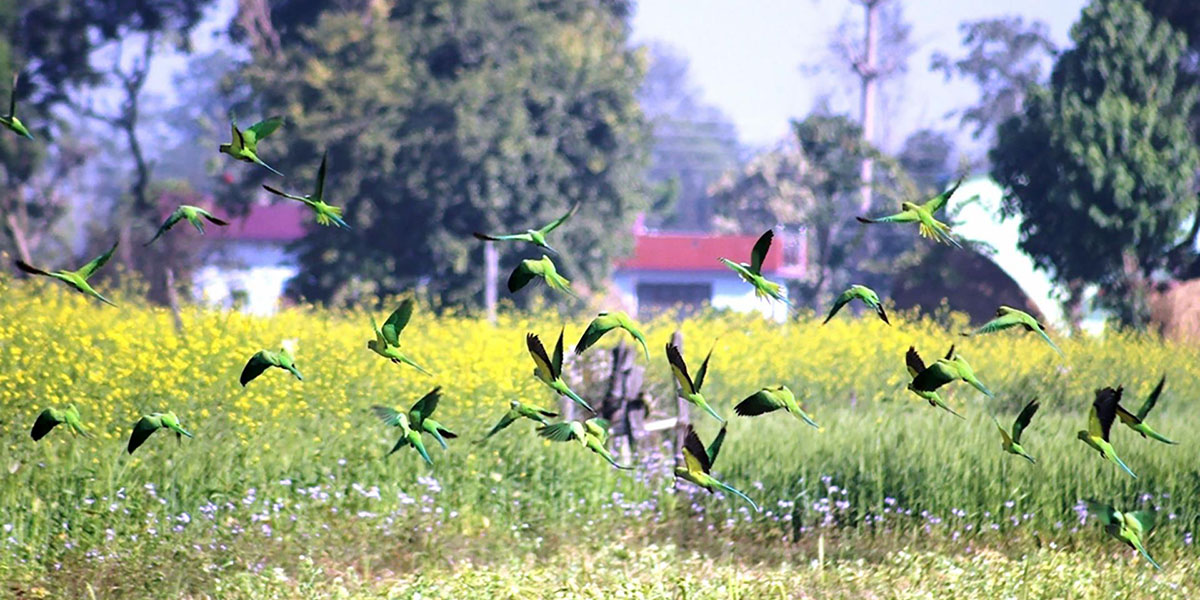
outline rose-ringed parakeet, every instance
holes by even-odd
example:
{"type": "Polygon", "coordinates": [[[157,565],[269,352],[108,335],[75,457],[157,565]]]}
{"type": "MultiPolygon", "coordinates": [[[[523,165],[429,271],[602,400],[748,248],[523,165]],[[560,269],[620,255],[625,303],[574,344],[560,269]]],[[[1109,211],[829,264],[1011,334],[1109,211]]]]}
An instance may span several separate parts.
{"type": "Polygon", "coordinates": [[[843,306],[853,300],[858,299],[873,310],[884,323],[890,325],[887,315],[878,296],[874,290],[862,285],[854,284],[838,296],[826,318],[822,324],[828,323],[840,310],[843,306]]]}
{"type": "Polygon", "coordinates": [[[1162,393],[1165,383],[1165,373],[1156,386],[1135,414],[1129,412],[1118,403],[1116,409],[1118,418],[1124,424],[1140,434],[1144,438],[1150,438],[1168,444],[1177,444],[1171,440],[1160,434],[1143,421],[1147,415],[1153,409],[1162,393]]]}
{"type": "Polygon", "coordinates": [[[317,175],[315,189],[311,195],[299,196],[286,193],[267,185],[262,185],[265,190],[275,195],[304,203],[312,210],[316,223],[323,226],[334,225],[341,228],[350,229],[349,225],[342,219],[343,208],[327,204],[324,200],[323,191],[326,177],[327,153],[323,157],[317,175]]]}
{"type": "Polygon", "coordinates": [[[131,454],[144,443],[149,436],[160,429],[167,429],[176,433],[177,440],[181,440],[182,436],[193,437],[191,433],[183,429],[176,415],[172,412],[154,413],[142,416],[134,425],[127,446],[127,452],[131,454]]]}
{"type": "Polygon", "coordinates": [[[718,480],[711,475],[711,470],[722,446],[726,433],[727,424],[723,426],[711,444],[706,448],[696,433],[693,427],[689,424],[686,431],[684,446],[681,453],[683,457],[683,465],[677,464],[674,469],[675,476],[692,483],[712,493],[718,489],[736,495],[750,504],[756,512],[761,512],[761,508],[743,492],[718,480]]]}
{"type": "Polygon", "coordinates": [[[1109,436],[1123,389],[1119,387],[1115,390],[1109,386],[1095,391],[1095,399],[1089,414],[1088,429],[1077,432],[1077,437],[1097,451],[1103,458],[1115,464],[1131,476],[1137,478],[1130,468],[1122,461],[1109,441],[1109,436]]]}
{"type": "Polygon", "coordinates": [[[227,154],[238,160],[259,165],[283,178],[283,174],[268,165],[260,159],[257,153],[257,143],[275,131],[283,122],[283,118],[279,116],[273,116],[257,123],[243,131],[238,128],[236,121],[231,118],[231,143],[219,145],[219,151],[227,154]]]}
{"type": "Polygon", "coordinates": [[[1043,325],[1031,315],[1018,309],[1002,305],[997,310],[995,318],[972,332],[963,332],[964,337],[995,332],[1019,326],[1027,331],[1034,331],[1061,356],[1064,356],[1062,352],[1048,336],[1043,325]]]}
{"type": "Polygon", "coordinates": [[[870,218],[860,216],[856,219],[865,224],[884,223],[919,223],[919,232],[921,236],[958,247],[962,246],[954,238],[948,225],[937,220],[933,215],[944,207],[962,183],[964,179],[959,179],[954,186],[922,204],[907,202],[901,204],[901,212],[889,216],[870,218]]]}
{"type": "Polygon", "coordinates": [[[516,400],[511,400],[509,409],[484,437],[478,442],[483,442],[521,418],[525,418],[534,421],[543,425],[550,425],[546,418],[553,418],[558,416],[558,413],[544,409],[526,406],[516,400]]]}
{"type": "Polygon", "coordinates": [[[590,405],[570,388],[562,378],[563,348],[563,331],[560,331],[553,356],[548,355],[539,338],[534,333],[528,333],[526,339],[528,350],[536,365],[533,374],[548,387],[561,395],[569,398],[588,411],[594,414],[597,413],[590,405]]]}
{"type": "Polygon", "coordinates": [[[1002,436],[1002,449],[1006,452],[1020,456],[1032,463],[1036,463],[1035,459],[1027,453],[1020,443],[1021,436],[1040,406],[1039,402],[1035,399],[1029,402],[1018,415],[1011,428],[1011,433],[1003,428],[993,415],[992,419],[1002,436]]]}
{"type": "Polygon", "coordinates": [[[92,260],[76,271],[59,270],[50,272],[30,265],[20,260],[15,261],[16,266],[26,273],[54,278],[67,284],[79,292],[97,299],[112,306],[116,305],[94,290],[89,284],[87,280],[109,260],[117,247],[116,242],[108,251],[92,260]]]}
{"type": "Polygon", "coordinates": [[[1152,510],[1121,512],[1108,505],[1089,499],[1086,502],[1090,513],[1096,516],[1103,525],[1107,534],[1121,541],[1138,552],[1156,569],[1161,569],[1160,565],[1150,556],[1144,546],[1144,542],[1156,525],[1156,513],[1152,510]]]}
{"type": "Polygon", "coordinates": [[[521,233],[501,235],[491,235],[478,232],[472,234],[478,239],[492,241],[523,241],[534,245],[546,251],[557,254],[559,253],[546,242],[546,236],[569,219],[579,207],[575,204],[562,216],[539,229],[531,229],[521,233]]]}
{"type": "Polygon", "coordinates": [[[88,439],[94,437],[84,429],[81,420],[78,410],[74,404],[70,404],[64,409],[58,409],[51,407],[44,409],[38,416],[31,430],[31,437],[34,441],[38,441],[48,434],[53,428],[60,424],[66,424],[67,428],[75,436],[81,435],[88,439]]]}
{"type": "Polygon", "coordinates": [[[375,404],[371,409],[377,417],[387,425],[401,429],[401,436],[390,451],[388,456],[407,446],[414,447],[427,464],[433,464],[428,452],[423,443],[420,431],[412,428],[407,414],[390,407],[375,404]]]}
{"type": "Polygon", "coordinates": [[[540,436],[556,442],[578,441],[583,446],[605,459],[609,464],[618,469],[629,470],[634,467],[619,464],[609,451],[605,447],[608,440],[608,423],[605,419],[592,418],[582,422],[576,421],[558,423],[540,427],[536,430],[540,436]]]}
{"type": "Polygon", "coordinates": [[[689,375],[687,366],[678,347],[668,342],[666,346],[666,354],[673,373],[678,384],[680,397],[703,410],[723,424],[725,423],[725,419],[715,412],[701,392],[708,368],[712,353],[712,348],[698,370],[694,379],[689,375]]]}
{"type": "Polygon", "coordinates": [[[402,363],[412,366],[425,375],[432,375],[399,350],[399,337],[409,322],[415,308],[415,301],[410,298],[403,301],[399,307],[391,313],[382,328],[378,327],[372,315],[371,324],[376,336],[374,340],[369,340],[366,347],[396,364],[402,363]]]}
{"type": "Polygon", "coordinates": [[[22,121],[16,116],[16,91],[19,78],[19,73],[14,72],[13,81],[10,97],[10,105],[7,116],[0,116],[0,124],[17,134],[30,140],[34,139],[31,133],[22,121]]]}
{"type": "Polygon", "coordinates": [[[447,449],[446,438],[453,439],[459,436],[431,418],[437,407],[441,396],[441,389],[439,385],[419,399],[410,409],[408,413],[410,426],[414,429],[428,433],[439,443],[443,450],[447,449]]]}
{"type": "Polygon", "coordinates": [[[544,279],[548,287],[556,291],[575,297],[576,295],[571,288],[569,280],[558,274],[556,266],[548,256],[544,255],[538,260],[528,259],[522,260],[511,273],[507,281],[507,289],[514,294],[525,286],[536,277],[540,277],[544,279]]]}
{"type": "Polygon", "coordinates": [[[202,208],[189,205],[181,205],[167,217],[150,240],[143,245],[148,246],[177,224],[181,220],[186,219],[202,236],[206,232],[202,218],[218,226],[227,226],[228,222],[221,220],[202,208]]]}
{"type": "MultiPolygon", "coordinates": [[[[932,406],[944,409],[960,419],[965,419],[946,404],[935,390],[924,390],[916,388],[911,381],[906,388],[924,399],[932,406]]],[[[925,365],[914,347],[910,346],[906,354],[906,367],[913,381],[922,373],[927,370],[925,365]]],[[[949,358],[953,355],[954,347],[952,346],[946,357],[949,358]]]]}
{"type": "Polygon", "coordinates": [[[762,266],[772,243],[773,235],[773,230],[768,230],[759,237],[752,250],[750,263],[736,263],[723,257],[718,260],[736,273],[745,281],[753,286],[756,296],[760,298],[771,298],[782,302],[790,306],[791,304],[784,295],[782,286],[778,283],[767,280],[761,273],[762,266]]]}
{"type": "Polygon", "coordinates": [[[628,314],[622,311],[613,311],[611,312],[601,312],[588,326],[575,347],[575,354],[581,354],[597,342],[600,338],[613,329],[620,328],[629,332],[642,347],[646,357],[649,361],[648,350],[644,336],[638,329],[628,314]]]}
{"type": "Polygon", "coordinates": [[[765,387],[736,405],[734,409],[739,416],[756,416],[782,409],[815,428],[819,428],[818,424],[801,408],[793,392],[786,385],[778,385],[773,387],[765,387]]]}
{"type": "Polygon", "coordinates": [[[245,365],[240,377],[240,382],[243,387],[263,373],[267,368],[274,367],[288,371],[302,382],[303,378],[297,367],[293,356],[288,348],[284,346],[277,351],[261,350],[253,355],[245,365]]]}
{"type": "Polygon", "coordinates": [[[993,393],[979,381],[969,363],[960,355],[955,353],[953,345],[946,357],[938,360],[914,377],[911,385],[915,390],[924,391],[933,391],[948,383],[958,380],[965,381],[989,397],[995,398],[993,393]]]}

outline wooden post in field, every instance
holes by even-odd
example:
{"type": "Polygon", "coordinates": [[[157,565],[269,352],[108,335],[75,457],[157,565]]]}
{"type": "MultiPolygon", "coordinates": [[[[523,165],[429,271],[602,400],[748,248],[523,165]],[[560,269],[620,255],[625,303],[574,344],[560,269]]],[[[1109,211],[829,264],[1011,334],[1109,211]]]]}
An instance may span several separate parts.
{"type": "Polygon", "coordinates": [[[497,283],[498,275],[498,252],[493,241],[484,241],[485,284],[484,299],[488,322],[494,325],[497,317],[496,313],[498,297],[497,283]]]}

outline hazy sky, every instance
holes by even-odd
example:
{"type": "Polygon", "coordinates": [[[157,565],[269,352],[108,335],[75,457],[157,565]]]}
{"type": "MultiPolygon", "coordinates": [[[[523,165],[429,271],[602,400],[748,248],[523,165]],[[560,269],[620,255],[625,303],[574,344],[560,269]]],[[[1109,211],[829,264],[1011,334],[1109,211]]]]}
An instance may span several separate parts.
{"type": "MultiPolygon", "coordinates": [[[[834,108],[858,117],[857,81],[840,82],[830,74],[805,75],[800,67],[830,60],[829,39],[845,16],[861,23],[864,9],[852,0],[639,0],[633,24],[636,42],[663,41],[690,60],[692,78],[706,100],[723,110],[736,123],[742,142],[754,146],[768,145],[786,133],[789,119],[807,114],[820,94],[833,94],[834,108]]],[[[1065,46],[1071,24],[1077,19],[1085,0],[902,0],[905,20],[912,24],[911,39],[917,47],[904,80],[904,94],[881,112],[881,145],[894,151],[910,131],[925,127],[953,129],[958,119],[944,119],[946,112],[971,104],[978,94],[972,84],[958,80],[947,82],[941,74],[928,71],[931,53],[939,50],[956,57],[962,53],[959,22],[1011,14],[1045,21],[1057,46],[1065,46]]]]}
{"type": "MultiPolygon", "coordinates": [[[[744,145],[767,146],[786,134],[789,119],[807,115],[820,95],[832,97],[834,109],[858,116],[858,85],[855,79],[840,79],[829,71],[806,75],[802,67],[828,63],[834,59],[828,48],[830,38],[844,18],[860,23],[864,13],[859,3],[848,0],[639,0],[633,22],[634,43],[664,42],[690,62],[692,80],[704,99],[719,108],[734,121],[744,145]]],[[[946,112],[972,104],[978,93],[972,84],[959,80],[946,81],[941,74],[928,71],[931,53],[941,50],[957,58],[962,52],[958,23],[1009,14],[1045,21],[1057,46],[1065,46],[1070,28],[1086,0],[892,0],[903,4],[905,20],[912,24],[911,41],[917,46],[901,85],[888,88],[901,94],[886,98],[880,110],[880,146],[895,151],[909,132],[925,127],[951,130],[957,126],[957,118],[945,119],[946,112]]],[[[236,0],[217,0],[192,38],[198,52],[210,50],[236,9],[236,0]]],[[[171,76],[184,66],[185,56],[163,56],[156,60],[147,92],[171,98],[171,76]]],[[[970,137],[964,133],[958,141],[967,144],[970,137]]]]}

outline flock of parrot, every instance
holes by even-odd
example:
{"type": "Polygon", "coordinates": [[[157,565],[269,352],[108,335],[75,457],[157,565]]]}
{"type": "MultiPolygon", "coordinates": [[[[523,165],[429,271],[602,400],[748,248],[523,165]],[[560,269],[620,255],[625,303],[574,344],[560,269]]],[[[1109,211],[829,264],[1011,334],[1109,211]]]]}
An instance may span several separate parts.
{"type": "MultiPolygon", "coordinates": [[[[722,427],[707,447],[689,423],[674,474],[710,492],[721,490],[743,499],[757,511],[762,510],[748,495],[711,475],[729,425],[701,392],[712,355],[711,350],[692,375],[679,347],[669,343],[664,350],[681,398],[714,418],[722,427]]],[[[1086,429],[1078,432],[1078,438],[1130,476],[1137,477],[1117,454],[1109,435],[1116,419],[1146,438],[1175,445],[1144,422],[1163,392],[1165,375],[1135,414],[1121,406],[1123,387],[1096,390],[1086,429]]],[[[553,422],[559,413],[512,400],[500,420],[476,443],[482,443],[523,418],[534,422],[537,435],[554,442],[576,442],[618,469],[628,470],[607,449],[609,423],[600,417],[553,422]]],[[[935,407],[962,418],[941,399],[937,390],[961,380],[992,399],[993,395],[953,344],[945,356],[926,366],[914,347],[907,349],[905,364],[911,379],[906,388],[935,407]]],[[[411,445],[426,463],[433,463],[422,437],[429,434],[444,450],[456,434],[432,418],[441,397],[440,385],[423,396],[407,410],[378,405],[370,408],[384,425],[399,428],[400,436],[388,455],[411,445]]],[[[560,255],[546,239],[579,209],[575,204],[565,214],[541,228],[500,235],[473,233],[477,239],[495,242],[524,242],[548,253],[535,260],[521,260],[506,282],[510,293],[515,293],[539,276],[554,291],[574,296],[569,280],[560,275],[549,254],[560,255]]],[[[961,178],[953,187],[923,203],[903,202],[899,213],[881,217],[856,217],[862,223],[917,224],[920,236],[961,248],[949,225],[935,218],[963,182],[961,178]]],[[[1107,533],[1140,552],[1153,567],[1160,568],[1143,546],[1156,521],[1154,511],[1123,512],[1089,499],[1090,511],[1100,519],[1107,533]]],[[[598,414],[563,378],[563,334],[561,330],[551,355],[535,333],[526,335],[526,346],[535,366],[533,375],[549,389],[592,414],[598,414]]],[[[374,339],[367,341],[367,348],[392,362],[432,375],[401,350],[400,336],[413,316],[415,301],[405,299],[380,328],[371,317],[374,339]]],[[[774,236],[770,229],[755,242],[747,264],[721,257],[717,259],[750,285],[759,298],[790,304],[780,284],[766,279],[761,270],[774,236]]],[[[750,418],[782,409],[813,428],[819,427],[787,386],[765,386],[733,407],[737,415],[750,418]]],[[[218,151],[284,176],[260,158],[257,144],[281,127],[283,118],[274,115],[242,131],[231,118],[231,143],[221,144],[218,151]]],[[[117,244],[79,269],[50,271],[16,260],[16,267],[25,273],[52,278],[108,305],[116,306],[87,282],[111,258],[117,244]]],[[[323,195],[328,155],[322,157],[312,195],[297,196],[264,184],[266,192],[308,205],[318,225],[351,228],[342,218],[342,209],[326,203],[323,195]]],[[[582,354],[610,331],[622,329],[635,338],[650,361],[647,340],[627,313],[602,312],[590,322],[574,350],[582,354]]],[[[1034,332],[1060,355],[1064,356],[1035,317],[1016,308],[1001,305],[993,319],[964,337],[1013,329],[1034,332]]],[[[239,380],[243,387],[273,366],[304,381],[288,343],[277,350],[259,350],[246,362],[239,380]]],[[[179,437],[193,438],[173,412],[144,414],[132,427],[126,451],[131,454],[155,432],[163,428],[179,437]]],[[[61,423],[75,435],[90,437],[74,404],[62,409],[51,407],[40,412],[31,430],[32,440],[40,440],[61,423]]],[[[1034,398],[1024,408],[1008,430],[992,417],[1001,435],[1001,450],[1037,463],[1020,442],[1040,404],[1034,398]]],[[[219,227],[229,224],[198,206],[181,205],[168,216],[146,245],[153,243],[184,219],[204,235],[204,220],[219,227]]],[[[823,324],[829,322],[845,305],[857,299],[886,324],[891,325],[878,294],[864,285],[852,285],[836,298],[823,324]]],[[[0,125],[31,141],[35,138],[16,115],[15,91],[18,79],[15,74],[9,112],[0,118],[0,125]]]]}

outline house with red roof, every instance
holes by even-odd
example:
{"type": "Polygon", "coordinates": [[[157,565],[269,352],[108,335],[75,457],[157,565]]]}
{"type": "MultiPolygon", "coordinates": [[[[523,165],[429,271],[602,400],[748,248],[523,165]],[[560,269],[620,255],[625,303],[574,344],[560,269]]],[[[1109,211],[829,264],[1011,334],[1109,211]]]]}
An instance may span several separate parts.
{"type": "MultiPolygon", "coordinates": [[[[782,303],[756,298],[752,288],[718,260],[722,256],[738,262],[746,262],[759,235],[724,235],[705,233],[659,232],[646,230],[639,219],[632,232],[634,239],[633,255],[617,263],[612,279],[621,302],[628,311],[642,318],[667,310],[695,311],[707,306],[746,312],[756,311],[776,320],[786,319],[787,309],[782,303]]],[[[227,306],[239,304],[248,312],[267,315],[276,309],[287,282],[298,270],[294,255],[287,251],[287,245],[303,236],[310,216],[301,203],[272,203],[268,201],[254,205],[245,216],[229,219],[229,227],[208,227],[209,261],[193,277],[199,301],[227,306]]],[[[804,277],[808,258],[804,231],[776,227],[773,245],[763,264],[763,274],[776,281],[804,277]]]]}
{"type": "MultiPolygon", "coordinates": [[[[787,307],[781,303],[756,297],[752,287],[717,259],[724,257],[737,262],[748,262],[751,250],[760,235],[723,235],[708,233],[659,232],[645,230],[640,221],[634,228],[634,251],[632,256],[619,262],[613,274],[613,281],[623,304],[640,319],[667,310],[695,311],[705,306],[730,309],[741,312],[757,311],[770,318],[781,320],[786,319],[787,307]]],[[[763,274],[774,281],[804,277],[807,263],[807,247],[803,230],[776,228],[773,244],[762,266],[763,274]]]]}
{"type": "Polygon", "coordinates": [[[228,306],[239,305],[246,311],[257,314],[270,314],[277,309],[287,281],[296,275],[298,268],[295,258],[287,249],[287,245],[305,235],[307,212],[303,204],[292,202],[269,203],[269,201],[256,204],[242,217],[230,218],[228,227],[209,227],[205,237],[209,251],[207,263],[194,274],[193,281],[198,299],[206,303],[228,306]]]}

